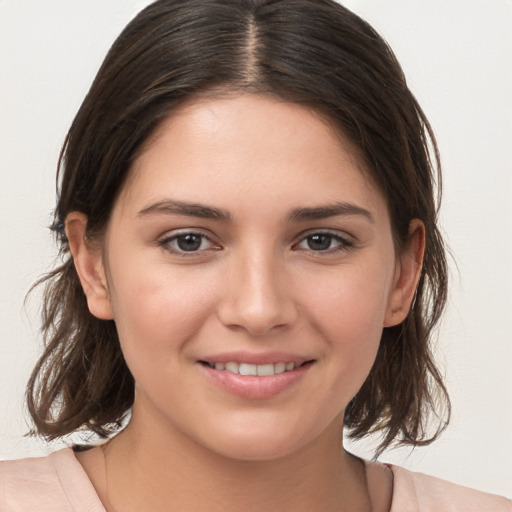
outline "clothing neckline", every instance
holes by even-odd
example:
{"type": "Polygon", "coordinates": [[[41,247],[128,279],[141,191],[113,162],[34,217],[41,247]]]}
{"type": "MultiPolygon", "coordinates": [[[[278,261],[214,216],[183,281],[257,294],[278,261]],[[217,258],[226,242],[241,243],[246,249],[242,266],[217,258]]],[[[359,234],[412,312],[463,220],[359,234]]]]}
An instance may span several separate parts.
{"type": "MultiPolygon", "coordinates": [[[[49,457],[53,458],[53,463],[63,487],[70,502],[73,506],[74,512],[107,512],[98,494],[85,470],[76,457],[75,452],[85,451],[101,445],[88,446],[76,445],[69,448],[64,448],[53,453],[49,457]],[[81,488],[81,492],[76,491],[81,488]],[[84,503],[87,504],[84,509],[84,503]]],[[[391,505],[388,511],[392,512],[393,508],[395,484],[395,475],[393,469],[393,465],[364,459],[360,459],[364,464],[366,474],[368,483],[371,474],[374,475],[376,471],[381,472],[383,469],[390,472],[392,481],[392,488],[391,505]]],[[[377,497],[386,491],[383,489],[377,489],[373,486],[371,495],[376,492],[377,497]]],[[[372,508],[374,505],[372,500],[372,508]]]]}

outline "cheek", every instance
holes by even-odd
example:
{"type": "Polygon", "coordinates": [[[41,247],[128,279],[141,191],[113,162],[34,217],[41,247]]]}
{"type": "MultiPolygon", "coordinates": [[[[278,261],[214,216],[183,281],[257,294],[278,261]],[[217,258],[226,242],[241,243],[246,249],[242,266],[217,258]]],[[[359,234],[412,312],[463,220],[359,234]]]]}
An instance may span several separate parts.
{"type": "Polygon", "coordinates": [[[383,326],[390,286],[389,276],[381,271],[373,270],[372,266],[365,266],[362,271],[347,268],[332,276],[316,277],[314,286],[309,286],[310,291],[307,295],[307,304],[304,309],[310,311],[310,320],[316,331],[321,333],[323,339],[327,341],[327,356],[333,363],[331,369],[333,373],[332,378],[336,380],[347,399],[351,399],[365,380],[375,360],[382,334],[383,326]]]}
{"type": "Polygon", "coordinates": [[[329,338],[338,336],[350,338],[364,343],[364,333],[381,332],[383,327],[384,318],[391,286],[390,273],[382,272],[382,268],[378,265],[367,265],[342,268],[326,274],[317,273],[312,282],[301,284],[302,288],[308,292],[303,294],[304,299],[307,303],[306,309],[310,311],[319,328],[329,333],[329,338]]]}
{"type": "MultiPolygon", "coordinates": [[[[166,361],[166,366],[173,364],[183,345],[195,335],[212,310],[212,295],[211,290],[214,284],[204,273],[192,272],[173,268],[168,265],[153,265],[147,261],[143,264],[137,261],[124,260],[123,266],[111,267],[116,269],[112,274],[112,280],[115,284],[112,295],[112,303],[115,320],[123,352],[128,364],[135,376],[136,372],[134,366],[142,366],[147,367],[156,362],[166,361]]],[[[111,265],[115,263],[114,258],[111,265]]]]}

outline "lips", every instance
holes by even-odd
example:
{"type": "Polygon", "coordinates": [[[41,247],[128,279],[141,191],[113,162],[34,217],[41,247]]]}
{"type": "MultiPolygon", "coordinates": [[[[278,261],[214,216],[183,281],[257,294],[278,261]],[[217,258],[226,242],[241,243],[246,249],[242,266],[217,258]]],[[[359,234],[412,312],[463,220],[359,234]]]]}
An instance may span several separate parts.
{"type": "Polygon", "coordinates": [[[287,354],[268,354],[264,355],[248,354],[236,354],[232,353],[206,358],[198,362],[212,384],[228,393],[246,399],[256,400],[269,399],[278,395],[294,387],[303,379],[315,362],[315,359],[307,359],[287,354]]]}

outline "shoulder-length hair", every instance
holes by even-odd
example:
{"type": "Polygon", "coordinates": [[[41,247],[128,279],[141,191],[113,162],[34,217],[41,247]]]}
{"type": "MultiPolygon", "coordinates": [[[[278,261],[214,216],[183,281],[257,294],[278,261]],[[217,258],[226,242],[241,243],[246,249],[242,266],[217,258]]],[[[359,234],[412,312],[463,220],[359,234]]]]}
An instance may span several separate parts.
{"type": "Polygon", "coordinates": [[[426,118],[407,85],[402,70],[390,48],[369,24],[333,0],[159,0],[142,11],[126,28],[112,46],[68,132],[59,161],[59,192],[53,227],[61,244],[62,265],[41,280],[45,285],[42,328],[46,347],[32,374],[27,389],[28,406],[38,434],[53,439],[83,428],[105,437],[115,432],[134,402],[134,382],[122,356],[114,321],[99,320],[90,314],[70,254],[64,231],[65,218],[71,211],[82,211],[88,218],[87,237],[101,239],[116,199],[136,157],[160,123],[185,101],[206,91],[217,90],[269,94],[314,108],[326,115],[359,151],[368,172],[387,200],[397,252],[407,239],[410,220],[420,219],[426,227],[426,246],[422,272],[412,308],[403,324],[384,329],[376,361],[366,381],[346,409],[344,423],[351,437],[360,438],[371,432],[381,432],[380,452],[392,442],[416,445],[431,442],[445,426],[450,411],[448,396],[430,350],[433,331],[447,300],[447,271],[444,245],[437,226],[440,158],[433,133],[426,118]],[[433,434],[427,429],[431,417],[439,419],[433,434]]]}

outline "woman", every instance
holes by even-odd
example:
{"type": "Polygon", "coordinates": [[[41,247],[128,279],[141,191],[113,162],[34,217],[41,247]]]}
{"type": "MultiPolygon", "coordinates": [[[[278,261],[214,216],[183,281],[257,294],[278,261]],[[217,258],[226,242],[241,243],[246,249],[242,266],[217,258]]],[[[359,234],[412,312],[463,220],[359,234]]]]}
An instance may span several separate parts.
{"type": "Polygon", "coordinates": [[[379,452],[393,442],[415,446],[430,442],[442,431],[448,416],[429,434],[426,427],[429,415],[450,409],[445,389],[430,353],[429,338],[446,302],[446,266],[433,189],[438,166],[436,145],[428,123],[407,87],[398,63],[384,42],[366,23],[332,1],[164,1],[149,6],[125,29],[109,53],[68,134],[61,160],[61,187],[54,228],[61,238],[65,263],[47,278],[44,318],[47,347],[29,382],[28,405],[38,433],[52,440],[83,428],[112,440],[85,450],[65,450],[43,459],[5,463],[1,469],[5,507],[75,510],[443,510],[510,510],[510,501],[356,458],[342,448],[342,428],[357,439],[371,432],[383,433],[379,452]]]}

